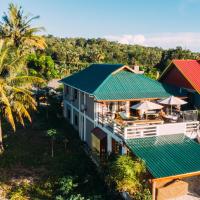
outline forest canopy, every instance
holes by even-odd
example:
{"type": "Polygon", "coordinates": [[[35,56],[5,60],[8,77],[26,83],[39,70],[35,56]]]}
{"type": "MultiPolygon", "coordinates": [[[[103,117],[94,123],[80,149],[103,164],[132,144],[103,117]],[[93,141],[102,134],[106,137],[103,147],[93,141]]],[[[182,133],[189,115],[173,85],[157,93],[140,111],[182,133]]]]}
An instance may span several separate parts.
{"type": "Polygon", "coordinates": [[[58,67],[57,68],[61,77],[75,72],[86,67],[92,63],[120,63],[130,65],[139,65],[145,72],[145,74],[155,79],[157,72],[162,72],[171,61],[173,59],[198,59],[199,53],[191,52],[190,50],[184,49],[181,47],[176,47],[175,49],[171,49],[165,50],[161,48],[155,47],[147,47],[136,45],[132,45],[122,44],[115,42],[108,41],[100,38],[96,39],[72,38],[60,38],[50,35],[45,37],[47,45],[47,47],[43,52],[46,56],[50,56],[58,67]]]}

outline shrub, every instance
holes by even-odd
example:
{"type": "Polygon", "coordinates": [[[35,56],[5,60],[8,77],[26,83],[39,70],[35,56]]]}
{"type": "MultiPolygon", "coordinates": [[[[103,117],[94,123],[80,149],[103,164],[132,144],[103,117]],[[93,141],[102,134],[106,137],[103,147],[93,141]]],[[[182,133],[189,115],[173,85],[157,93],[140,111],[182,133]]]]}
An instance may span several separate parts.
{"type": "Polygon", "coordinates": [[[72,194],[74,189],[79,185],[73,181],[75,180],[70,176],[68,176],[66,177],[61,178],[58,182],[58,191],[59,195],[56,196],[56,200],[84,200],[86,199],[79,194],[72,194]]]}
{"type": "Polygon", "coordinates": [[[136,193],[142,189],[142,183],[146,172],[146,168],[144,162],[140,160],[133,160],[130,156],[124,155],[120,156],[118,156],[115,160],[110,163],[109,162],[108,170],[108,174],[106,179],[108,183],[110,186],[114,186],[115,190],[119,191],[120,192],[127,192],[132,195],[136,193]]]}

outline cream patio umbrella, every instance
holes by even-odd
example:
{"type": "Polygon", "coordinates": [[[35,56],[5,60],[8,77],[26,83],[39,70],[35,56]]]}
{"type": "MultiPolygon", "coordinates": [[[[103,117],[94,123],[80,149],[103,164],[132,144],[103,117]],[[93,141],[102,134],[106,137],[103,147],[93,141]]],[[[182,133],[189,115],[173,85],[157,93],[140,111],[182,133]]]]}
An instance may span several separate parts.
{"type": "Polygon", "coordinates": [[[158,110],[163,108],[164,107],[156,103],[148,101],[143,101],[145,102],[141,102],[137,104],[130,107],[131,109],[140,110],[158,110]]]}
{"type": "Polygon", "coordinates": [[[140,110],[158,110],[163,108],[164,107],[156,103],[148,101],[143,101],[145,102],[141,102],[130,107],[131,109],[140,110]]]}
{"type": "Polygon", "coordinates": [[[172,106],[175,105],[182,105],[187,104],[187,102],[179,98],[174,96],[171,96],[169,97],[165,99],[164,99],[157,101],[161,104],[170,105],[171,107],[171,114],[172,112],[172,106]]]}

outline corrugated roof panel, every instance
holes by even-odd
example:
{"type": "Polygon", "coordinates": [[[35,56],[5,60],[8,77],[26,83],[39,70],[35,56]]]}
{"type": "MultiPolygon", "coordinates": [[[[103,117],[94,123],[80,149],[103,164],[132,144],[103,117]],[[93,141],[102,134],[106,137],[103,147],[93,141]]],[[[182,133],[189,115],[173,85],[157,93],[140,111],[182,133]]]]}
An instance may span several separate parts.
{"type": "Polygon", "coordinates": [[[200,93],[200,61],[198,60],[174,60],[172,61],[175,65],[180,71],[187,80],[188,80],[195,90],[200,93]]]}
{"type": "Polygon", "coordinates": [[[123,64],[93,64],[91,65],[85,69],[76,73],[61,80],[62,83],[67,84],[79,89],[88,93],[93,93],[102,83],[110,74],[119,68],[123,66],[123,64]]]}
{"type": "Polygon", "coordinates": [[[183,134],[177,134],[175,135],[156,136],[152,137],[144,138],[130,139],[126,141],[128,146],[135,155],[139,157],[145,161],[148,169],[152,175],[156,178],[168,177],[171,176],[196,172],[200,171],[200,145],[194,141],[190,139],[183,134]]]}
{"type": "Polygon", "coordinates": [[[129,71],[123,70],[115,74],[111,74],[99,87],[94,93],[95,97],[99,100],[106,100],[127,99],[148,98],[158,98],[167,97],[173,94],[178,96],[180,95],[179,90],[178,88],[174,87],[170,87],[170,86],[151,79],[143,75],[137,74],[135,74],[129,71]]]}
{"type": "Polygon", "coordinates": [[[94,64],[89,67],[75,74],[65,78],[60,81],[67,84],[86,92],[90,94],[95,96],[97,100],[116,100],[146,98],[158,98],[167,97],[171,95],[177,96],[181,96],[179,88],[168,86],[170,85],[163,84],[149,78],[143,75],[136,74],[126,69],[117,72],[115,71],[124,66],[123,64],[94,64]]]}

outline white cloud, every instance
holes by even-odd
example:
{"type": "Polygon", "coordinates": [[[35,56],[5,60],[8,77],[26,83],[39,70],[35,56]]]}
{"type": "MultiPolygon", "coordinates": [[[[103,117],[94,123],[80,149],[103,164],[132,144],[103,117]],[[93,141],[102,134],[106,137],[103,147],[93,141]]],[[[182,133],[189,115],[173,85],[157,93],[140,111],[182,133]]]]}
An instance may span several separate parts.
{"type": "Polygon", "coordinates": [[[140,45],[144,44],[145,40],[145,36],[141,34],[136,35],[124,34],[126,35],[119,36],[115,36],[109,35],[111,36],[105,36],[105,38],[111,41],[118,41],[119,43],[126,44],[142,44],[140,45]]]}
{"type": "Polygon", "coordinates": [[[111,41],[116,41],[123,44],[137,44],[147,46],[156,46],[164,48],[174,48],[178,46],[182,46],[185,49],[189,49],[193,51],[197,51],[200,52],[200,33],[186,32],[182,32],[184,33],[167,33],[153,34],[141,35],[143,34],[133,35],[128,34],[120,36],[105,36],[105,38],[111,41]]]}

